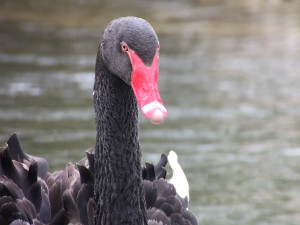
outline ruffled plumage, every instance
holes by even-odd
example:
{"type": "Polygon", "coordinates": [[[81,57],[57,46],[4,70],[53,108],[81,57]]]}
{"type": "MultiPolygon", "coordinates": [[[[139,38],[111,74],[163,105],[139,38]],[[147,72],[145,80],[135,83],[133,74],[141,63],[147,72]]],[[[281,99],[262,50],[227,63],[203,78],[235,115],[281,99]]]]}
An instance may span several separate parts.
{"type": "MultiPolygon", "coordinates": [[[[67,224],[78,224],[93,225],[94,185],[94,170],[93,165],[94,159],[93,148],[86,152],[86,158],[79,161],[76,165],[68,163],[64,169],[58,170],[51,173],[47,170],[45,175],[45,168],[49,168],[46,160],[39,157],[34,157],[23,152],[21,148],[16,134],[13,134],[5,146],[0,149],[0,224],[12,224],[16,225],[23,224],[48,224],[52,225],[67,224]],[[44,176],[43,180],[39,175],[40,175],[44,176]],[[43,171],[41,174],[39,170],[43,171]]],[[[148,224],[153,225],[190,224],[194,225],[198,224],[197,220],[194,214],[188,210],[183,199],[176,193],[175,187],[166,180],[166,171],[165,167],[168,161],[166,155],[162,154],[161,158],[157,164],[146,163],[142,170],[147,212],[148,224]]]]}

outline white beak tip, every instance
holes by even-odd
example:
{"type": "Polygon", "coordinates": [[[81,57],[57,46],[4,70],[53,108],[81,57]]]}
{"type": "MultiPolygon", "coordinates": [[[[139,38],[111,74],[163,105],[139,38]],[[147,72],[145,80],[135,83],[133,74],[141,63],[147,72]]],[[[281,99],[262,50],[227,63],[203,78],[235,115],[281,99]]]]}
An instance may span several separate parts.
{"type": "Polygon", "coordinates": [[[142,110],[145,116],[154,124],[159,124],[163,122],[167,116],[167,112],[165,107],[160,103],[156,101],[154,101],[142,107],[142,110]]]}
{"type": "Polygon", "coordinates": [[[159,124],[164,121],[164,120],[166,117],[166,113],[161,111],[160,109],[156,109],[153,113],[152,118],[149,120],[154,124],[159,124]]]}

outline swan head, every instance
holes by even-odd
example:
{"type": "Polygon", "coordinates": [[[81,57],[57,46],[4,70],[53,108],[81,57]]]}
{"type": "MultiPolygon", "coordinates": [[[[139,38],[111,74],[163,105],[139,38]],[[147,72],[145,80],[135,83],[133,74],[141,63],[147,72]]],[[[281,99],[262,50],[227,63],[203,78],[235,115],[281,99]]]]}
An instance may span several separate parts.
{"type": "Polygon", "coordinates": [[[158,88],[159,53],[159,43],[157,35],[151,25],[143,19],[134,17],[122,17],[112,21],[103,32],[100,48],[104,64],[110,72],[120,78],[126,83],[132,87],[139,106],[145,116],[153,123],[160,123],[167,117],[167,112],[159,93],[158,88]]]}

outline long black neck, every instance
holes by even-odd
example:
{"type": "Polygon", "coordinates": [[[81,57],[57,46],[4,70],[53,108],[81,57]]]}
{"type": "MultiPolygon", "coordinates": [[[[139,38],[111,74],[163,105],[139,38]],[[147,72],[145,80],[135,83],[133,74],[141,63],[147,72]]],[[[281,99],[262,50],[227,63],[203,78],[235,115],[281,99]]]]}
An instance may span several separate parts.
{"type": "Polygon", "coordinates": [[[95,154],[95,167],[94,198],[95,202],[94,213],[95,217],[94,219],[95,225],[118,225],[122,224],[131,225],[140,225],[147,224],[144,196],[141,177],[141,153],[138,140],[138,112],[137,103],[131,87],[118,77],[110,73],[103,63],[100,51],[99,49],[97,57],[94,89],[94,101],[96,117],[97,136],[95,154]]]}

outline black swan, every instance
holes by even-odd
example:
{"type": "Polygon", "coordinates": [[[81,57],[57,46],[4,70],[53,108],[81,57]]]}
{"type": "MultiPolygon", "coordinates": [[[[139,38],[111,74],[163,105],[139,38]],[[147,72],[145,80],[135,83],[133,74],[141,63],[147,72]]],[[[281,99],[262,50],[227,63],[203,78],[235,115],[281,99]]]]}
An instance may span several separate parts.
{"type": "Polygon", "coordinates": [[[138,140],[138,106],[149,120],[154,123],[161,123],[165,118],[167,113],[159,94],[157,85],[158,75],[158,61],[159,43],[155,32],[149,23],[140,18],[132,17],[124,17],[113,20],[104,31],[98,51],[96,62],[94,90],[93,94],[96,117],[97,134],[95,147],[86,153],[86,158],[78,162],[76,166],[70,163],[63,169],[49,174],[47,161],[24,153],[15,134],[11,136],[0,152],[0,224],[57,224],[118,225],[144,225],[198,224],[196,217],[187,208],[187,201],[178,195],[174,186],[165,180],[167,157],[163,154],[157,165],[148,163],[142,168],[141,163],[141,153],[138,140]]]}

